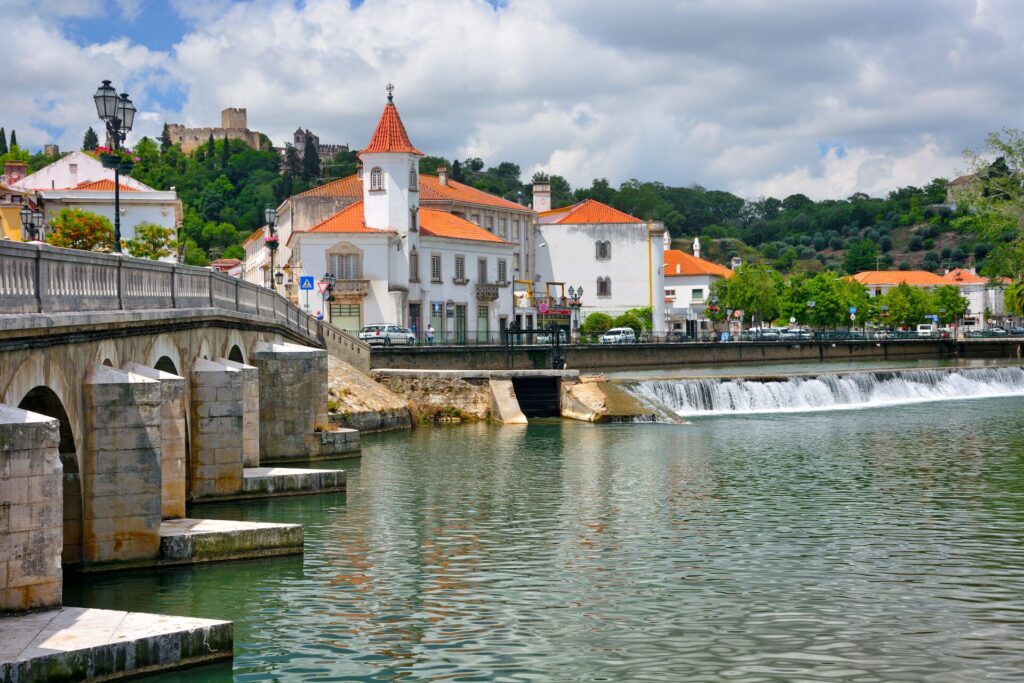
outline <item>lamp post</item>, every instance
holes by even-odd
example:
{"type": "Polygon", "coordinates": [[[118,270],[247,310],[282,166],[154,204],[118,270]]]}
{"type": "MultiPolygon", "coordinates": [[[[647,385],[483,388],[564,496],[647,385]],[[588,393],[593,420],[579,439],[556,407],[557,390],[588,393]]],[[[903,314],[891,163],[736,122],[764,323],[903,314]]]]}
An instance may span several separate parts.
{"type": "Polygon", "coordinates": [[[121,254],[120,203],[119,181],[121,172],[129,173],[134,165],[131,161],[123,159],[118,152],[132,128],[136,109],[126,92],[119,96],[109,80],[104,80],[94,95],[94,101],[98,116],[104,123],[113,148],[113,154],[101,155],[101,163],[107,168],[112,168],[115,174],[114,183],[115,212],[114,219],[114,240],[113,251],[117,254],[121,254]]]}
{"type": "Polygon", "coordinates": [[[272,205],[268,204],[265,208],[265,221],[268,227],[268,235],[265,239],[265,245],[270,253],[270,267],[269,272],[271,275],[271,287],[276,293],[275,280],[277,285],[281,285],[283,281],[283,273],[279,270],[275,273],[275,253],[279,246],[278,239],[275,232],[275,227],[277,216],[277,209],[272,205]]]}
{"type": "Polygon", "coordinates": [[[21,208],[20,213],[21,222],[29,241],[40,240],[40,233],[44,223],[42,212],[38,210],[33,211],[26,205],[21,208]]]}
{"type": "Polygon", "coordinates": [[[568,304],[572,312],[571,319],[571,332],[574,342],[577,335],[580,322],[579,317],[579,313],[581,306],[581,299],[584,291],[582,285],[576,288],[570,285],[568,289],[569,299],[568,304]]]}

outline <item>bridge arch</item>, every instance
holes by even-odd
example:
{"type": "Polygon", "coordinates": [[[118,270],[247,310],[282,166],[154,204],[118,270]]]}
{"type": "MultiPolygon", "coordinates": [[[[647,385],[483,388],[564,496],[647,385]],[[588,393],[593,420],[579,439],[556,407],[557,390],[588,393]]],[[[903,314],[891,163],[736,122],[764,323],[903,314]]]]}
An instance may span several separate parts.
{"type": "Polygon", "coordinates": [[[170,336],[162,333],[156,337],[149,346],[146,356],[145,365],[180,376],[186,376],[188,371],[184,366],[179,349],[170,336]]]}
{"type": "Polygon", "coordinates": [[[229,330],[225,336],[222,356],[236,362],[245,363],[248,355],[247,347],[242,335],[236,330],[229,330]]]}
{"type": "Polygon", "coordinates": [[[81,559],[83,517],[82,484],[77,455],[76,435],[64,403],[54,390],[44,385],[39,385],[29,390],[18,404],[19,408],[53,418],[58,420],[60,440],[58,450],[63,473],[63,541],[62,562],[67,563],[78,563],[81,559]]]}
{"type": "Polygon", "coordinates": [[[101,341],[96,349],[94,358],[96,364],[101,364],[113,367],[120,367],[123,361],[127,361],[132,359],[122,359],[117,345],[114,340],[108,340],[101,341]]]}

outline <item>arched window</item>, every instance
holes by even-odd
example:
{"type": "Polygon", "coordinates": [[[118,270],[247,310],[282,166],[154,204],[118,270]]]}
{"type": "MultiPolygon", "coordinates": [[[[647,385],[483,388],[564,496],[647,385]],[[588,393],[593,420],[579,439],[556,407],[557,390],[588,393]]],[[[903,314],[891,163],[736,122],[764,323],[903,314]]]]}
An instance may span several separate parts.
{"type": "Polygon", "coordinates": [[[416,162],[412,162],[414,163],[410,166],[409,181],[409,190],[413,192],[418,192],[418,178],[417,167],[416,162]]]}
{"type": "Polygon", "coordinates": [[[597,280],[597,297],[611,297],[611,282],[610,277],[599,277],[597,280]]]}
{"type": "Polygon", "coordinates": [[[596,248],[596,258],[599,260],[606,260],[611,258],[611,243],[607,240],[599,240],[595,242],[596,248]]]}
{"type": "Polygon", "coordinates": [[[384,191],[383,176],[383,172],[381,168],[377,167],[372,169],[370,173],[370,191],[384,191]]]}

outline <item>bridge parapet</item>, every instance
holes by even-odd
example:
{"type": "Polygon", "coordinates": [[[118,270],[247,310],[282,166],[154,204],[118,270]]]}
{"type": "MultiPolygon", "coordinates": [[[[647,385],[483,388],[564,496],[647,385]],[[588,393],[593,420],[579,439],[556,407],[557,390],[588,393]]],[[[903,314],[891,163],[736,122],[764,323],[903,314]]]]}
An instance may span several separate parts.
{"type": "Polygon", "coordinates": [[[309,339],[325,343],[321,322],[271,290],[205,268],[61,248],[35,243],[29,244],[5,241],[0,243],[0,314],[42,314],[209,308],[245,313],[285,327],[309,339]]]}

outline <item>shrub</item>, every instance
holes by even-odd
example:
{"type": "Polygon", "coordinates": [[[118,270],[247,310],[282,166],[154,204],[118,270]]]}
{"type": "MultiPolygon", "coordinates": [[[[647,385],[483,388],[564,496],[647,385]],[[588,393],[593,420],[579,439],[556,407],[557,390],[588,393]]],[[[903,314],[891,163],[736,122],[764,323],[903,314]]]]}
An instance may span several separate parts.
{"type": "Polygon", "coordinates": [[[625,312],[614,319],[611,327],[627,327],[632,328],[637,336],[639,336],[643,329],[643,323],[639,316],[631,312],[625,312]]]}
{"type": "Polygon", "coordinates": [[[113,228],[110,222],[106,217],[84,210],[73,208],[66,208],[61,210],[52,222],[52,232],[47,238],[47,243],[55,246],[90,251],[110,251],[113,246],[113,228]]]}
{"type": "Polygon", "coordinates": [[[588,315],[584,320],[580,327],[581,334],[593,336],[602,334],[615,325],[612,317],[606,313],[596,312],[588,315]]]}

